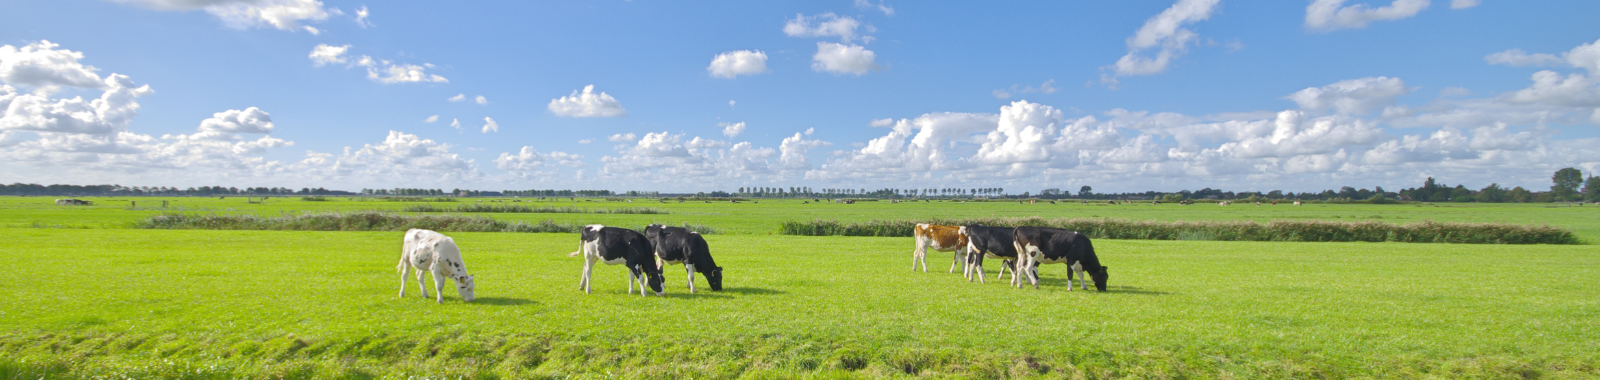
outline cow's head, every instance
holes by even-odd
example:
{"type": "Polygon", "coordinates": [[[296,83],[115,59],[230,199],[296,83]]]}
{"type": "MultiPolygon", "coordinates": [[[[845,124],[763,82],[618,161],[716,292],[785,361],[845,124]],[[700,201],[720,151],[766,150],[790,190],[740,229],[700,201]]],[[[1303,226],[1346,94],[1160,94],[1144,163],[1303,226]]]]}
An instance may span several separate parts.
{"type": "Polygon", "coordinates": [[[464,302],[472,302],[475,298],[474,292],[475,288],[475,278],[471,275],[463,275],[455,279],[456,280],[458,291],[464,302]]]}
{"type": "Polygon", "coordinates": [[[1099,291],[1103,292],[1107,290],[1107,286],[1108,274],[1106,266],[1100,266],[1099,268],[1087,271],[1095,284],[1096,287],[1099,291]]]}
{"type": "Polygon", "coordinates": [[[708,283],[714,292],[722,290],[723,270],[721,267],[717,267],[704,273],[708,283]]]}
{"type": "MultiPolygon", "coordinates": [[[[655,271],[645,270],[643,271],[646,276],[646,282],[653,291],[659,296],[665,295],[664,294],[663,284],[664,280],[659,270],[655,271]]],[[[652,267],[656,264],[652,263],[647,265],[652,267]]]]}

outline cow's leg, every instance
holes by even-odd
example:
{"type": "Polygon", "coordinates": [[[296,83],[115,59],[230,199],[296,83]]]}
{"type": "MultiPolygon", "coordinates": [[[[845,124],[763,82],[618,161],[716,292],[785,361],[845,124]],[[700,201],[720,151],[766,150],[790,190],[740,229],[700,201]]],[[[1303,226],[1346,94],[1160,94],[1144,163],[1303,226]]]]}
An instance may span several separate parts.
{"type": "Polygon", "coordinates": [[[423,268],[419,267],[413,267],[421,295],[424,298],[428,297],[427,287],[426,287],[424,279],[427,272],[423,268]]]}
{"type": "Polygon", "coordinates": [[[405,293],[405,289],[407,281],[407,274],[406,258],[402,257],[400,262],[398,266],[398,270],[400,279],[399,297],[403,298],[405,293]]]}
{"type": "Polygon", "coordinates": [[[687,279],[688,287],[691,293],[691,294],[696,293],[694,282],[695,267],[694,264],[688,263],[686,261],[685,266],[687,273],[687,279]]]}
{"type": "Polygon", "coordinates": [[[592,269],[597,262],[597,258],[586,253],[585,258],[586,262],[582,272],[582,278],[580,284],[580,290],[583,290],[587,294],[591,293],[591,287],[592,269]]]}
{"type": "MultiPolygon", "coordinates": [[[[627,274],[628,290],[628,294],[632,294],[634,283],[634,281],[637,277],[634,266],[629,266],[627,274]]],[[[641,295],[643,295],[643,287],[641,283],[641,295]]]]}
{"type": "Polygon", "coordinates": [[[442,265],[436,261],[430,269],[434,285],[436,303],[442,304],[443,284],[446,280],[442,279],[443,273],[442,265]]]}
{"type": "MultiPolygon", "coordinates": [[[[916,248],[913,252],[913,257],[912,270],[915,271],[917,270],[917,265],[919,261],[925,254],[926,250],[923,239],[918,238],[916,242],[917,244],[916,248]]],[[[924,261],[923,265],[924,273],[926,270],[925,263],[924,261]]]]}
{"type": "Polygon", "coordinates": [[[957,263],[965,259],[963,256],[964,253],[962,249],[957,249],[953,251],[952,264],[948,272],[949,273],[954,273],[957,263]]]}
{"type": "MultiPolygon", "coordinates": [[[[1002,259],[1002,265],[1000,266],[998,278],[1000,280],[1004,280],[1006,273],[1013,264],[1014,266],[1015,260],[1002,259]]],[[[1013,277],[1015,276],[1013,272],[1013,277]]],[[[1014,270],[1011,271],[1014,272],[1014,270]]]]}
{"type": "Polygon", "coordinates": [[[1073,284],[1074,272],[1074,268],[1071,264],[1067,268],[1067,287],[1069,291],[1072,290],[1073,284]]]}

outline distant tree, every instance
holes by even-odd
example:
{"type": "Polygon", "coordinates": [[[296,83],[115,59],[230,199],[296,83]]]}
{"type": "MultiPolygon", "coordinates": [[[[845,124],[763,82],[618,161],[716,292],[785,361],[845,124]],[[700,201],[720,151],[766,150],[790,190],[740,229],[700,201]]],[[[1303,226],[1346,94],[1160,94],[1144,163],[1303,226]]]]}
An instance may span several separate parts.
{"type": "Polygon", "coordinates": [[[1080,188],[1078,195],[1080,198],[1087,197],[1093,194],[1091,186],[1085,185],[1080,188]]]}
{"type": "Polygon", "coordinates": [[[1583,197],[1584,200],[1594,202],[1600,202],[1600,177],[1591,176],[1585,181],[1582,191],[1583,197]]]}
{"type": "Polygon", "coordinates": [[[1463,186],[1461,184],[1450,190],[1450,200],[1457,202],[1467,202],[1475,200],[1471,191],[1463,186]]]}
{"type": "Polygon", "coordinates": [[[1507,191],[1499,186],[1496,182],[1482,189],[1478,192],[1477,199],[1480,202],[1492,202],[1497,203],[1506,201],[1507,191]]]}
{"type": "Polygon", "coordinates": [[[1555,201],[1563,201],[1575,199],[1578,192],[1579,186],[1583,184],[1583,179],[1581,171],[1575,168],[1568,167],[1557,171],[1552,177],[1553,183],[1551,190],[1552,195],[1555,201]]]}
{"type": "Polygon", "coordinates": [[[1519,186],[1517,186],[1507,192],[1505,201],[1521,203],[1533,201],[1533,197],[1531,192],[1519,186]]]}

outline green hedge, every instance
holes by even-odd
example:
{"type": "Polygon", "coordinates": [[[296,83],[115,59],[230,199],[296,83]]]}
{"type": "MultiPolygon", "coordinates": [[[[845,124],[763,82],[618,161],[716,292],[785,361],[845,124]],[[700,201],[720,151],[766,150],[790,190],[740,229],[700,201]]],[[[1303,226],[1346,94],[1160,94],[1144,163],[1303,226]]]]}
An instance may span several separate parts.
{"type": "MultiPolygon", "coordinates": [[[[456,214],[432,215],[414,215],[373,211],[353,211],[347,212],[309,213],[293,215],[263,216],[244,214],[190,214],[170,213],[155,215],[135,223],[134,228],[151,229],[268,230],[331,231],[404,231],[411,228],[421,228],[444,232],[532,232],[577,233],[582,225],[555,222],[547,219],[536,223],[499,221],[488,217],[456,214]]],[[[716,234],[716,229],[702,225],[684,224],[685,228],[705,234],[716,234]]]]}
{"type": "Polygon", "coordinates": [[[450,212],[473,213],[582,213],[605,214],[670,214],[667,210],[648,207],[628,207],[607,209],[603,208],[594,209],[570,206],[531,206],[511,204],[487,204],[476,203],[472,204],[462,204],[451,206],[437,206],[430,204],[415,204],[404,207],[401,211],[412,212],[450,212]]]}
{"type": "Polygon", "coordinates": [[[874,220],[863,222],[844,223],[834,220],[788,221],[782,224],[781,233],[789,235],[828,236],[878,236],[911,237],[916,223],[928,223],[942,225],[1035,226],[1059,228],[1078,231],[1094,238],[1163,240],[1280,241],[1337,242],[1346,241],[1491,244],[1581,244],[1570,230],[1543,225],[1524,225],[1489,223],[1443,223],[1430,221],[1402,224],[1368,221],[1360,222],[1276,220],[1265,223],[1250,221],[1176,221],[1172,222],[1099,218],[1015,218],[936,219],[924,220],[874,220]]]}

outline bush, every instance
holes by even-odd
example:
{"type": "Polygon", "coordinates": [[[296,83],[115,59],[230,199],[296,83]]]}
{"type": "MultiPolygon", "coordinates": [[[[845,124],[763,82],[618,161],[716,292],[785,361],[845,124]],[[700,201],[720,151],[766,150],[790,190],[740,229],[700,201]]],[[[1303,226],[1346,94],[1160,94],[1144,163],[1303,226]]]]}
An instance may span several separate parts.
{"type": "MultiPolygon", "coordinates": [[[[355,211],[349,212],[306,213],[297,215],[263,216],[244,214],[192,214],[170,213],[154,215],[135,223],[134,228],[149,229],[266,230],[331,231],[404,231],[411,228],[421,228],[444,232],[467,232],[574,233],[579,231],[583,226],[552,221],[547,219],[536,223],[499,221],[488,217],[455,214],[435,215],[412,215],[373,211],[355,211]]],[[[702,234],[718,234],[718,229],[709,226],[684,223],[683,227],[702,234]]]]}
{"type": "Polygon", "coordinates": [[[844,223],[834,220],[793,221],[783,222],[781,234],[815,236],[866,236],[911,237],[916,223],[928,223],[942,225],[1037,226],[1074,230],[1094,238],[1159,240],[1278,241],[1343,242],[1347,241],[1491,244],[1579,244],[1577,237],[1570,231],[1559,227],[1489,223],[1443,223],[1428,221],[1405,224],[1364,221],[1353,222],[1276,220],[1265,223],[1250,221],[1141,221],[1103,218],[1066,218],[1048,219],[1029,217],[1023,218],[932,219],[928,220],[873,220],[862,222],[844,223]]]}

